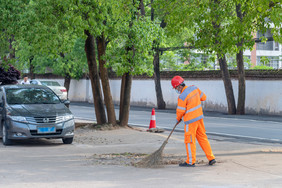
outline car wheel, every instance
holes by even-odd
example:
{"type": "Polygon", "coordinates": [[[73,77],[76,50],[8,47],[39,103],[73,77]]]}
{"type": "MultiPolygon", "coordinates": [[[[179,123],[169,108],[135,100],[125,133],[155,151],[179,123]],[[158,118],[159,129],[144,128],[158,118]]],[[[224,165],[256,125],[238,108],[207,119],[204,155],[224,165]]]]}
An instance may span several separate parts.
{"type": "Polygon", "coordinates": [[[4,125],[2,127],[2,139],[3,145],[9,145],[13,142],[9,139],[8,138],[8,133],[6,123],[4,123],[4,125]]]}
{"type": "Polygon", "coordinates": [[[63,138],[62,140],[64,144],[72,144],[73,140],[73,137],[69,138],[63,138]]]}

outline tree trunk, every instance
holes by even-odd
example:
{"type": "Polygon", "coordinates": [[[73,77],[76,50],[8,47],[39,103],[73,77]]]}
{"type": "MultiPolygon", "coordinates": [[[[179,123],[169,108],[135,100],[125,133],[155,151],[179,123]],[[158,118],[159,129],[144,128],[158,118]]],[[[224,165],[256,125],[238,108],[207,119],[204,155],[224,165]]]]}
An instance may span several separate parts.
{"type": "Polygon", "coordinates": [[[225,56],[221,57],[220,55],[217,55],[219,61],[222,77],[224,84],[227,101],[228,107],[228,114],[236,114],[236,110],[235,99],[232,84],[230,76],[227,65],[225,56]]]}
{"type": "Polygon", "coordinates": [[[34,58],[34,56],[31,56],[29,59],[29,74],[31,79],[35,79],[34,68],[33,64],[32,63],[32,62],[34,58]]]}
{"type": "Polygon", "coordinates": [[[9,59],[14,59],[15,57],[15,48],[13,46],[13,42],[15,41],[14,36],[15,35],[11,35],[11,38],[9,40],[9,51],[10,49],[9,55],[9,59]]]}
{"type": "MultiPolygon", "coordinates": [[[[225,54],[221,54],[221,52],[217,52],[217,56],[220,66],[222,77],[224,84],[227,101],[228,107],[228,114],[236,114],[236,110],[235,99],[232,84],[226,60],[225,54]]],[[[216,41],[215,39],[215,44],[221,46],[221,42],[219,36],[218,38],[218,34],[221,30],[220,24],[216,21],[218,20],[216,18],[212,23],[214,28],[216,31],[215,35],[216,41]]],[[[214,0],[214,3],[219,4],[219,2],[218,0],[214,0]]],[[[215,11],[217,10],[213,10],[211,11],[215,11]]]]}
{"type": "MultiPolygon", "coordinates": [[[[70,85],[71,77],[72,76],[68,75],[70,74],[65,72],[64,75],[64,86],[66,89],[68,93],[70,85]]],[[[65,54],[62,52],[61,51],[60,56],[63,58],[65,58],[65,54]]]]}
{"type": "MultiPolygon", "coordinates": [[[[67,95],[69,90],[71,80],[71,76],[69,75],[70,74],[65,72],[64,75],[64,86],[66,89],[67,91],[67,95]]],[[[63,58],[65,58],[65,54],[62,52],[61,51],[60,56],[63,58]]]]}
{"type": "Polygon", "coordinates": [[[97,38],[98,53],[99,65],[100,73],[103,90],[104,96],[104,101],[106,106],[108,121],[109,124],[116,125],[116,118],[114,106],[112,98],[111,92],[108,75],[107,69],[105,66],[106,62],[103,58],[104,54],[105,56],[106,49],[106,45],[104,36],[103,34],[97,38]]]}
{"type": "MultiPolygon", "coordinates": [[[[130,71],[126,73],[125,72],[122,78],[121,91],[121,99],[120,104],[121,108],[120,115],[120,126],[127,126],[128,124],[130,108],[131,89],[132,83],[132,76],[130,73],[130,71]]],[[[132,52],[132,56],[128,57],[128,62],[131,66],[133,63],[136,51],[134,45],[134,44],[130,46],[127,46],[126,48],[127,52],[127,56],[131,50],[132,52]]],[[[139,8],[141,9],[141,13],[143,8],[144,11],[144,7],[143,0],[140,0],[139,8]]],[[[130,29],[133,25],[133,19],[135,19],[135,16],[133,16],[131,22],[130,20],[129,24],[130,29]]],[[[132,35],[130,32],[128,35],[128,39],[130,40],[132,39],[132,35]]],[[[137,12],[134,12],[134,15],[137,15],[137,20],[139,17],[139,16],[137,12]]],[[[135,1],[133,1],[133,6],[135,6],[135,1]]]]}
{"type": "Polygon", "coordinates": [[[89,76],[91,81],[93,97],[94,99],[95,115],[96,113],[97,124],[105,124],[106,122],[106,118],[105,111],[103,103],[101,91],[99,78],[97,64],[96,60],[95,47],[95,43],[93,35],[92,36],[88,30],[85,30],[84,33],[86,34],[87,38],[85,42],[85,50],[87,58],[88,65],[89,71],[89,76]]]}
{"type": "Polygon", "coordinates": [[[244,67],[243,52],[241,49],[236,55],[237,64],[238,74],[238,97],[237,110],[237,114],[242,115],[246,114],[245,113],[245,92],[246,94],[245,87],[245,72],[244,67]]]}
{"type": "MultiPolygon", "coordinates": [[[[69,88],[70,88],[71,76],[67,73],[66,72],[64,79],[64,87],[66,88],[67,92],[67,98],[68,100],[69,88]]],[[[65,106],[69,108],[69,104],[65,104],[65,106]]]]}
{"type": "Polygon", "coordinates": [[[66,89],[68,93],[69,91],[71,79],[71,77],[67,72],[64,77],[64,86],[66,89]]]}
{"type": "Polygon", "coordinates": [[[123,77],[124,79],[124,90],[122,104],[119,104],[122,106],[122,110],[120,116],[121,114],[120,121],[120,126],[127,126],[128,124],[130,108],[131,89],[132,83],[132,75],[129,74],[131,73],[125,73],[123,77]]]}
{"type": "MultiPolygon", "coordinates": [[[[154,8],[151,6],[151,21],[154,21],[154,8]]],[[[151,5],[153,4],[154,0],[151,0],[151,5]]]]}
{"type": "Polygon", "coordinates": [[[155,87],[157,102],[158,109],[164,109],[166,108],[166,104],[163,98],[161,86],[160,77],[159,59],[159,52],[157,49],[154,55],[154,77],[155,87]]]}
{"type": "MultiPolygon", "coordinates": [[[[153,59],[154,69],[154,77],[155,87],[157,102],[158,109],[164,109],[166,108],[166,104],[163,98],[162,90],[161,88],[160,75],[159,60],[160,62],[159,53],[159,49],[155,49],[154,60],[153,59]]],[[[151,20],[154,21],[154,8],[151,8],[151,20]]],[[[165,22],[163,21],[162,20],[160,27],[164,28],[166,26],[163,23],[165,22]]],[[[152,46],[159,46],[155,44],[158,42],[154,41],[154,45],[152,46]]],[[[154,0],[151,0],[151,4],[153,4],[154,0]]]]}
{"type": "Polygon", "coordinates": [[[123,108],[124,100],[125,87],[125,83],[126,75],[125,73],[122,77],[121,83],[120,96],[120,104],[119,117],[119,121],[121,121],[122,117],[123,108]]]}
{"type": "MultiPolygon", "coordinates": [[[[237,46],[240,51],[236,54],[237,67],[238,73],[238,97],[237,110],[237,114],[242,115],[246,114],[245,113],[245,95],[246,91],[245,84],[245,72],[244,67],[243,52],[242,48],[244,41],[242,38],[241,42],[238,43],[237,46]]],[[[241,4],[237,4],[236,6],[236,10],[237,16],[242,23],[243,20],[243,15],[241,9],[241,4]]]]}
{"type": "Polygon", "coordinates": [[[140,2],[139,6],[140,12],[142,16],[145,16],[145,10],[144,1],[142,0],[140,0],[140,2]]]}

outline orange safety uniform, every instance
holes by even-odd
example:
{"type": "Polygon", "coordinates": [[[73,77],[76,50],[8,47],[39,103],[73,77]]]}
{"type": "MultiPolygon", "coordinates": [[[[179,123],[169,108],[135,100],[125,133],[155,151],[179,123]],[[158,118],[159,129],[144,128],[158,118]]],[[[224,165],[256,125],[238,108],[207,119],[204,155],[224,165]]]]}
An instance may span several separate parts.
{"type": "Polygon", "coordinates": [[[202,109],[201,102],[206,100],[206,95],[199,89],[195,86],[185,86],[182,90],[178,98],[178,105],[176,111],[176,119],[178,123],[183,117],[184,125],[185,123],[184,132],[185,132],[184,137],[184,142],[186,146],[187,157],[186,163],[191,165],[196,163],[196,137],[198,142],[205,153],[207,158],[209,161],[215,159],[213,154],[207,137],[205,128],[203,120],[203,113],[202,109]]]}

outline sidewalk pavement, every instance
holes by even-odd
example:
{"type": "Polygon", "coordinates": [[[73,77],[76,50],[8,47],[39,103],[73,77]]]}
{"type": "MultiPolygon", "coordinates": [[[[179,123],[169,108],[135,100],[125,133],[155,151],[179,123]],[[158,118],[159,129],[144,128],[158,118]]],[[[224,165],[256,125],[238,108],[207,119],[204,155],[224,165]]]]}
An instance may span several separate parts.
{"type": "MultiPolygon", "coordinates": [[[[197,142],[197,162],[195,168],[184,168],[178,167],[178,163],[182,162],[186,157],[185,146],[183,142],[183,133],[179,132],[174,132],[165,148],[163,153],[165,160],[171,160],[171,165],[167,165],[161,169],[136,169],[133,167],[127,167],[126,172],[120,172],[119,181],[124,181],[128,187],[195,187],[262,187],[281,187],[282,183],[282,148],[280,143],[270,142],[258,142],[257,140],[245,139],[234,137],[223,137],[219,135],[208,134],[208,137],[217,162],[214,166],[209,166],[204,153],[197,142]]],[[[166,129],[165,133],[147,133],[147,125],[143,127],[136,127],[141,131],[136,131],[128,129],[121,129],[122,134],[116,130],[107,132],[107,136],[103,134],[97,134],[97,140],[104,140],[106,136],[110,143],[107,147],[96,149],[95,153],[101,154],[110,153],[144,153],[148,154],[152,153],[158,149],[166,138],[171,129],[166,129]],[[115,144],[119,142],[122,144],[115,144]]],[[[241,116],[210,112],[205,112],[205,116],[214,117],[230,118],[278,122],[282,122],[282,117],[278,116],[265,116],[247,115],[241,116]]],[[[131,110],[138,111],[151,111],[152,108],[140,107],[131,106],[131,110]]],[[[174,109],[160,110],[156,109],[156,113],[162,112],[175,113],[174,109]]],[[[75,105],[88,105],[93,107],[93,104],[81,104],[75,103],[75,105]]]]}
{"type": "Polygon", "coordinates": [[[95,178],[99,178],[108,184],[111,182],[111,187],[136,187],[159,187],[163,188],[170,187],[232,187],[272,187],[281,187],[282,183],[282,149],[280,144],[259,143],[254,141],[250,142],[234,138],[227,138],[215,136],[208,136],[214,154],[217,162],[214,166],[209,166],[207,158],[199,145],[197,143],[197,160],[195,168],[179,167],[178,163],[182,162],[186,157],[185,146],[183,140],[183,133],[178,132],[174,132],[168,142],[163,152],[164,160],[167,164],[164,168],[154,169],[141,169],[130,166],[122,159],[122,155],[126,155],[138,153],[151,154],[159,148],[167,137],[170,131],[166,131],[163,133],[148,133],[145,128],[122,128],[108,131],[93,131],[85,129],[83,133],[79,129],[74,143],[76,145],[80,144],[84,136],[93,138],[92,140],[93,148],[89,147],[91,143],[84,143],[90,153],[95,153],[95,157],[89,159],[91,165],[99,165],[94,167],[100,169],[95,178]],[[111,153],[115,155],[121,154],[121,157],[111,157],[111,153]],[[109,176],[115,182],[108,180],[109,176]],[[98,166],[102,164],[102,169],[98,166]],[[102,176],[107,173],[107,177],[102,176]]]}

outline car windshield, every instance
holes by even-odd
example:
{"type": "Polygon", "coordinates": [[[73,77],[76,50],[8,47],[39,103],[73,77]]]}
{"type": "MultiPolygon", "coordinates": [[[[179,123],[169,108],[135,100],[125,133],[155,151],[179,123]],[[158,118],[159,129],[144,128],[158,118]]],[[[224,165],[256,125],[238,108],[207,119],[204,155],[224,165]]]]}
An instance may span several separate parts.
{"type": "Polygon", "coordinates": [[[42,85],[49,86],[60,86],[60,84],[58,82],[54,81],[41,81],[42,85]]]}
{"type": "Polygon", "coordinates": [[[60,103],[60,101],[58,97],[53,92],[46,89],[38,88],[15,88],[11,89],[7,89],[6,91],[7,103],[10,104],[56,104],[60,103]]]}

